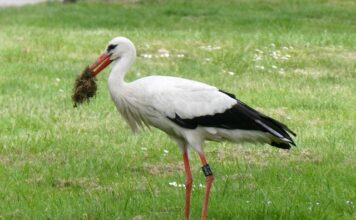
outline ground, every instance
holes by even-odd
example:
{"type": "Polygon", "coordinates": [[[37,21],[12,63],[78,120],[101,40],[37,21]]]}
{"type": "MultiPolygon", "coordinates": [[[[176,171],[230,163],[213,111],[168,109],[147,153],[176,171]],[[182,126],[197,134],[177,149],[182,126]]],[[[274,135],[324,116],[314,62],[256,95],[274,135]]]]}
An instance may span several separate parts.
{"type": "MultiPolygon", "coordinates": [[[[129,37],[137,45],[138,59],[127,77],[128,81],[152,74],[180,76],[208,83],[235,94],[244,102],[285,123],[298,134],[296,141],[298,147],[285,151],[266,145],[219,143],[209,142],[205,147],[207,158],[215,174],[208,215],[208,219],[355,219],[356,185],[355,155],[356,83],[356,5],[354,1],[310,0],[286,1],[277,0],[265,1],[181,1],[111,1],[99,3],[88,1],[65,5],[55,2],[12,8],[0,8],[0,199],[0,218],[43,219],[182,219],[184,203],[184,177],[181,151],[161,132],[154,129],[144,131],[139,135],[133,135],[117,112],[109,96],[106,83],[109,69],[98,76],[99,91],[97,97],[89,104],[73,109],[70,97],[75,76],[96,58],[110,39],[119,35],[129,37]]],[[[194,189],[192,197],[192,220],[200,217],[204,180],[197,154],[191,153],[194,189]]]]}

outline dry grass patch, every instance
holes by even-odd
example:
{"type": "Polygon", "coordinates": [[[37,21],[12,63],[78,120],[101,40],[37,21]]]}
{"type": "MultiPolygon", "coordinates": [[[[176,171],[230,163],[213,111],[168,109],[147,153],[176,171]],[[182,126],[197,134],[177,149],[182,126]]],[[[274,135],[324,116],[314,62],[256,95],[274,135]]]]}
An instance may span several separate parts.
{"type": "Polygon", "coordinates": [[[112,193],[116,191],[119,187],[116,183],[112,185],[103,185],[99,183],[99,179],[98,178],[80,177],[79,178],[59,179],[61,178],[56,179],[52,182],[52,186],[56,188],[63,190],[67,188],[80,188],[90,193],[91,192],[108,192],[112,193]]]}
{"type": "Polygon", "coordinates": [[[268,149],[265,150],[261,149],[260,151],[256,151],[252,149],[244,148],[240,147],[236,147],[234,148],[224,149],[220,148],[215,151],[216,157],[219,161],[227,162],[238,161],[252,165],[263,166],[263,167],[268,165],[267,161],[264,159],[271,156],[268,149]]]}
{"type": "Polygon", "coordinates": [[[315,152],[314,152],[308,148],[301,149],[303,150],[292,152],[284,151],[280,151],[280,152],[278,156],[280,159],[288,161],[294,161],[318,163],[322,162],[323,158],[322,157],[319,153],[315,152]]]}
{"type": "Polygon", "coordinates": [[[98,179],[97,178],[93,178],[81,177],[82,178],[64,179],[55,179],[52,184],[52,186],[58,188],[62,189],[70,187],[77,187],[82,188],[87,190],[90,189],[94,189],[99,187],[98,179]]]}
{"type": "Polygon", "coordinates": [[[220,161],[228,162],[237,161],[251,165],[255,165],[264,167],[269,165],[269,160],[274,159],[272,160],[278,159],[282,161],[288,162],[295,161],[300,161],[316,163],[320,163],[323,159],[321,155],[307,148],[299,150],[295,149],[289,150],[277,149],[269,148],[263,149],[259,149],[236,147],[237,148],[224,149],[220,148],[213,152],[216,154],[216,158],[220,161]]]}
{"type": "Polygon", "coordinates": [[[0,165],[7,166],[18,167],[22,167],[26,165],[37,166],[35,165],[44,164],[63,164],[66,160],[65,155],[63,154],[52,152],[42,152],[37,154],[33,154],[20,152],[17,153],[13,152],[13,153],[5,155],[0,155],[0,165]]]}
{"type": "Polygon", "coordinates": [[[237,173],[227,176],[224,178],[223,179],[241,180],[249,179],[253,179],[254,178],[252,174],[250,173],[237,173]]]}
{"type": "Polygon", "coordinates": [[[155,164],[149,164],[145,163],[143,166],[144,171],[152,175],[160,175],[167,176],[174,175],[180,172],[182,172],[184,171],[183,164],[179,163],[155,164]]]}
{"type": "Polygon", "coordinates": [[[37,174],[37,173],[30,178],[25,179],[25,182],[28,184],[34,184],[38,185],[42,183],[45,183],[46,180],[44,178],[41,174],[37,174]]]}
{"type": "Polygon", "coordinates": [[[20,209],[16,209],[16,210],[9,212],[1,213],[0,211],[0,219],[7,219],[18,218],[21,213],[20,209]]]}
{"type": "Polygon", "coordinates": [[[350,62],[354,62],[356,59],[356,51],[345,50],[345,49],[338,47],[314,47],[308,52],[308,56],[313,59],[320,60],[320,59],[324,59],[326,58],[331,60],[340,59],[344,61],[350,62]]]}
{"type": "Polygon", "coordinates": [[[0,155],[0,164],[4,166],[7,165],[11,164],[11,161],[9,157],[4,155],[0,155]]]}
{"type": "Polygon", "coordinates": [[[349,51],[347,52],[343,52],[337,55],[339,56],[339,57],[348,61],[355,62],[356,62],[356,51],[349,51]]]}
{"type": "Polygon", "coordinates": [[[323,70],[315,68],[306,68],[302,69],[298,68],[293,71],[294,73],[294,74],[307,76],[311,76],[317,78],[324,76],[328,75],[327,74],[327,70],[323,70]]]}

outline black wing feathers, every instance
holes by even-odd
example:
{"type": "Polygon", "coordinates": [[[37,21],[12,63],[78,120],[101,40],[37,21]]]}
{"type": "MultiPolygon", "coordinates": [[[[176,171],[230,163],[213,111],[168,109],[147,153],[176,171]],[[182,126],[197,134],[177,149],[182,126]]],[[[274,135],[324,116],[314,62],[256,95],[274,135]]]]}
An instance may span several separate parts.
{"type": "MultiPolygon", "coordinates": [[[[239,104],[240,104],[250,111],[255,113],[255,115],[250,115],[253,117],[254,121],[258,120],[259,118],[262,119],[261,122],[271,128],[275,131],[280,134],[291,142],[291,144],[295,146],[295,144],[293,140],[288,133],[288,132],[292,134],[294,136],[296,136],[296,134],[292,131],[284,124],[272,118],[265,115],[250,107],[244,103],[238,100],[237,100],[239,104]]],[[[268,132],[270,132],[269,129],[268,132]]]]}
{"type": "Polygon", "coordinates": [[[253,122],[249,116],[242,111],[244,110],[238,107],[240,106],[236,105],[222,113],[216,113],[218,114],[197,117],[190,119],[184,119],[179,116],[176,113],[175,118],[168,118],[173,121],[177,124],[185,128],[194,129],[198,126],[209,127],[213,127],[229,129],[235,129],[256,130],[260,130],[259,127],[260,127],[257,123],[253,122]]]}
{"type": "MultiPolygon", "coordinates": [[[[237,100],[237,104],[233,106],[229,109],[222,113],[217,113],[213,115],[208,115],[187,119],[182,118],[176,114],[174,118],[167,117],[174,122],[179,126],[190,129],[194,129],[199,126],[208,127],[212,127],[228,129],[235,129],[250,130],[267,132],[281,139],[287,139],[290,144],[295,145],[293,140],[288,133],[288,132],[295,136],[295,133],[289,129],[286,125],[259,112],[240,101],[232,94],[219,90],[221,92],[237,100]]],[[[272,142],[271,145],[277,147],[286,149],[290,147],[289,143],[280,143],[272,142]]]]}
{"type": "Polygon", "coordinates": [[[236,96],[235,95],[222,90],[218,90],[221,92],[225,94],[234,99],[236,99],[236,96]]]}
{"type": "Polygon", "coordinates": [[[296,134],[292,131],[285,125],[283,123],[279,122],[274,119],[264,115],[263,113],[258,112],[254,109],[250,107],[244,103],[237,99],[235,95],[222,90],[218,90],[221,92],[229,96],[230,97],[235,99],[242,105],[246,108],[250,110],[251,112],[255,112],[257,114],[254,116],[258,115],[266,119],[267,120],[271,120],[272,123],[276,125],[281,127],[286,130],[293,135],[296,136],[296,134]]]}
{"type": "MultiPolygon", "coordinates": [[[[278,148],[286,149],[290,149],[292,147],[288,144],[290,143],[283,143],[271,142],[270,145],[271,145],[278,148]]],[[[292,144],[295,146],[295,145],[293,142],[292,144]]]]}

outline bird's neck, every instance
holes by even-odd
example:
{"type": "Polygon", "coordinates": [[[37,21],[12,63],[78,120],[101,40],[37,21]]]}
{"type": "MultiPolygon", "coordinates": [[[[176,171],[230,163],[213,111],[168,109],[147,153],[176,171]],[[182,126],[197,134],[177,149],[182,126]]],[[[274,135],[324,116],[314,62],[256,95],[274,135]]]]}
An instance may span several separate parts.
{"type": "Polygon", "coordinates": [[[112,66],[112,70],[111,72],[108,81],[110,90],[111,89],[116,88],[122,86],[124,86],[125,83],[124,78],[130,67],[131,67],[135,60],[136,56],[137,55],[133,52],[134,53],[128,53],[123,56],[119,59],[113,62],[112,66]]]}

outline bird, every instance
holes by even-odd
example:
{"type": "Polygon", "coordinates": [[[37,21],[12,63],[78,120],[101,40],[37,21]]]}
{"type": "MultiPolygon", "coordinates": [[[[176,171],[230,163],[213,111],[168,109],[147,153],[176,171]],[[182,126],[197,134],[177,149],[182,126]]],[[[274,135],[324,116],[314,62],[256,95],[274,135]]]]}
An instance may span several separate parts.
{"type": "Polygon", "coordinates": [[[228,141],[236,143],[246,142],[267,144],[282,149],[289,149],[296,145],[292,137],[297,135],[284,124],[254,109],[238,99],[233,94],[204,83],[178,77],[168,76],[147,76],[131,82],[125,82],[125,75],[136,60],[136,49],[133,43],[127,37],[114,37],[105,48],[105,52],[88,68],[94,77],[112,63],[112,69],[108,79],[108,87],[110,95],[118,110],[134,133],[146,127],[155,127],[166,133],[172,140],[176,142],[182,153],[185,175],[185,198],[184,219],[190,219],[190,205],[193,180],[190,165],[188,150],[192,149],[199,154],[202,165],[202,170],[205,176],[205,195],[203,201],[201,219],[205,220],[207,216],[209,196],[214,177],[212,170],[206,158],[203,147],[204,141],[228,141]]]}

